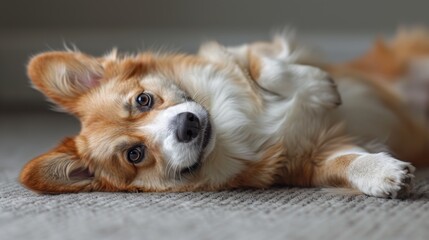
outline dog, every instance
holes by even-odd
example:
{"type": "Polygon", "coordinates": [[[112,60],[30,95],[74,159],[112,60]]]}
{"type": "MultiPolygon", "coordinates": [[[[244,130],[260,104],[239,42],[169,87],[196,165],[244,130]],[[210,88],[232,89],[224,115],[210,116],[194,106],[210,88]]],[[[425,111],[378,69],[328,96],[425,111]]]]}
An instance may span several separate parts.
{"type": "Polygon", "coordinates": [[[389,43],[379,40],[371,51],[356,60],[341,64],[326,64],[289,32],[276,35],[271,42],[256,42],[234,47],[227,47],[215,42],[203,44],[197,54],[166,54],[147,52],[135,55],[119,55],[115,50],[102,57],[93,57],[77,51],[48,52],[33,56],[28,65],[28,74],[34,86],[57,105],[80,120],[82,129],[78,135],[66,138],[55,148],[28,162],[20,173],[20,183],[34,191],[47,194],[98,191],[154,192],[211,191],[240,188],[268,188],[272,186],[325,187],[347,188],[370,196],[386,198],[405,198],[411,192],[414,167],[424,165],[428,156],[429,136],[425,117],[410,109],[405,88],[401,84],[408,81],[409,66],[422,55],[429,54],[429,35],[414,30],[406,34],[389,43]],[[407,49],[403,46],[413,46],[418,50],[407,49]]]}

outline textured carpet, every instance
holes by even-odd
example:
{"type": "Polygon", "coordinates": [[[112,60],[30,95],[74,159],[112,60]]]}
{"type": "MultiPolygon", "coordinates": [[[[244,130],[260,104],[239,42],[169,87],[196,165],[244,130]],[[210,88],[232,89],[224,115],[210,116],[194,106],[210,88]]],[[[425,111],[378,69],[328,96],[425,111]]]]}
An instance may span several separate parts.
{"type": "Polygon", "coordinates": [[[88,193],[61,195],[37,195],[21,187],[16,180],[19,170],[27,160],[50,148],[63,136],[72,134],[78,131],[78,123],[65,115],[41,113],[3,113],[0,117],[0,239],[158,239],[337,239],[429,239],[429,171],[420,171],[416,180],[416,186],[411,197],[406,200],[391,200],[362,196],[354,196],[340,195],[320,189],[280,188],[265,190],[244,190],[217,192],[177,193],[88,193]]]}

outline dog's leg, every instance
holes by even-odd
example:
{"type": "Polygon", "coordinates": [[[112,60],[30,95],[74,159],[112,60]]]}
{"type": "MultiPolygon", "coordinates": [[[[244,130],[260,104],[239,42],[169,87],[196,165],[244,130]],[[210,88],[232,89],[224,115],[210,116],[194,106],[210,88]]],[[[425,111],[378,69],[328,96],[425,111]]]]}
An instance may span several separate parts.
{"type": "Polygon", "coordinates": [[[318,165],[314,166],[312,180],[312,185],[317,186],[350,187],[358,190],[370,196],[382,197],[401,198],[406,197],[411,189],[411,182],[415,168],[409,163],[398,160],[390,156],[386,153],[378,153],[374,154],[368,153],[364,150],[358,147],[350,147],[350,148],[336,152],[323,161],[318,165]]]}
{"type": "Polygon", "coordinates": [[[230,61],[235,62],[263,89],[279,97],[291,99],[297,95],[312,106],[319,107],[335,107],[341,104],[341,99],[336,87],[335,83],[326,72],[316,67],[308,65],[300,64],[299,60],[302,49],[298,51],[292,47],[286,38],[277,38],[271,43],[259,43],[227,48],[213,42],[203,45],[200,50],[199,54],[209,60],[222,63],[230,61]]]}
{"type": "Polygon", "coordinates": [[[315,67],[297,64],[289,64],[280,60],[265,58],[261,58],[261,70],[259,78],[255,79],[262,88],[276,95],[287,98],[298,97],[310,107],[325,107],[332,108],[341,104],[341,99],[335,83],[327,73],[315,67]]]}
{"type": "MultiPolygon", "coordinates": [[[[260,78],[255,80],[265,89],[278,95],[283,98],[280,105],[275,100],[271,103],[279,105],[268,109],[274,112],[267,112],[268,117],[268,122],[278,118],[279,128],[274,129],[277,132],[284,132],[287,136],[286,147],[290,155],[301,155],[306,153],[311,146],[304,142],[309,139],[317,139],[321,134],[320,130],[329,128],[332,124],[329,112],[337,107],[341,104],[341,99],[335,84],[326,72],[314,67],[304,65],[292,64],[286,64],[281,61],[273,61],[279,64],[278,68],[273,64],[267,64],[262,69],[260,78]]],[[[272,126],[268,123],[263,126],[272,126]]]]}

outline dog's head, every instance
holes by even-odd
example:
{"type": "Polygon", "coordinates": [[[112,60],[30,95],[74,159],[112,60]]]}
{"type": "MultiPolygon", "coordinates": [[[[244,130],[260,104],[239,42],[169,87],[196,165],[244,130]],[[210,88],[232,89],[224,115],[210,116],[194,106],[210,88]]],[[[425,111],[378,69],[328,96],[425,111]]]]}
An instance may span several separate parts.
{"type": "Polygon", "coordinates": [[[192,84],[182,84],[188,81],[196,81],[195,76],[182,73],[183,69],[191,70],[200,65],[202,70],[206,64],[196,56],[183,56],[155,57],[151,54],[119,58],[114,54],[101,58],[96,58],[76,52],[52,52],[37,55],[29,62],[28,73],[34,85],[50,99],[62,108],[78,117],[81,122],[81,132],[75,137],[66,139],[56,148],[30,161],[24,168],[21,174],[21,183],[38,192],[72,192],[97,190],[110,191],[120,191],[147,190],[154,191],[177,190],[199,181],[204,162],[215,146],[215,133],[210,114],[203,104],[205,95],[199,94],[192,84]]]}
{"type": "Polygon", "coordinates": [[[66,111],[78,117],[81,122],[81,131],[77,136],[66,139],[54,149],[30,161],[21,172],[20,181],[31,190],[48,193],[91,191],[164,191],[207,190],[240,186],[267,186],[273,182],[274,163],[281,157],[281,147],[273,153],[275,143],[267,141],[273,136],[267,135],[256,126],[257,118],[264,115],[264,99],[257,84],[264,57],[279,59],[286,62],[308,61],[305,49],[291,51],[297,47],[284,37],[278,36],[270,43],[257,43],[231,48],[224,47],[216,43],[204,44],[197,55],[154,55],[149,53],[133,56],[118,57],[115,52],[102,58],[97,58],[77,52],[49,52],[35,56],[29,63],[28,74],[34,85],[52,101],[66,111]]]}

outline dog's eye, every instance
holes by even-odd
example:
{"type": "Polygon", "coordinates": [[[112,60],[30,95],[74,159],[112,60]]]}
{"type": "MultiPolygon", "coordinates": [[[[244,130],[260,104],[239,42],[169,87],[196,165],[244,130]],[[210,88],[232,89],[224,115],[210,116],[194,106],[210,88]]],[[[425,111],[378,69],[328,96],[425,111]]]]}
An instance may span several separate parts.
{"type": "Polygon", "coordinates": [[[145,156],[144,150],[144,146],[136,146],[131,148],[130,148],[127,153],[127,160],[131,163],[135,164],[139,163],[143,161],[145,156]]]}
{"type": "Polygon", "coordinates": [[[136,101],[140,107],[149,108],[151,108],[153,104],[153,100],[152,96],[148,93],[141,93],[136,99],[136,101]]]}

